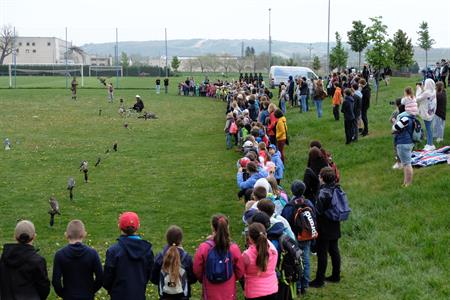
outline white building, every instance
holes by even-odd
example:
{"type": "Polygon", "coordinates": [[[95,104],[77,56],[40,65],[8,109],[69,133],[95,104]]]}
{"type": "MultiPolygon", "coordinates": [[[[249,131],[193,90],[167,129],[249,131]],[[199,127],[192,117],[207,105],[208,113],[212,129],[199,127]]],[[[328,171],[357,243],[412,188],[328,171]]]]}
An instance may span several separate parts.
{"type": "MultiPolygon", "coordinates": [[[[16,64],[65,64],[65,54],[68,49],[69,51],[68,62],[71,64],[90,64],[90,60],[88,55],[81,55],[78,53],[72,52],[69,50],[72,46],[72,42],[67,42],[66,46],[66,41],[55,37],[17,37],[15,42],[16,54],[16,64]]],[[[13,64],[13,56],[12,54],[5,58],[5,64],[13,64]]]]}

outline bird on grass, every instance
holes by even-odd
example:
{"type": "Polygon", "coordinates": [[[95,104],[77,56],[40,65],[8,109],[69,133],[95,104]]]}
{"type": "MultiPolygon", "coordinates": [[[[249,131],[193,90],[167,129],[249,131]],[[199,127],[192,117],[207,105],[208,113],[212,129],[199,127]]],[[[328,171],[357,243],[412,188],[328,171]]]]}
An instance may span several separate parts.
{"type": "Polygon", "coordinates": [[[118,145],[116,141],[113,145],[113,149],[116,153],[118,149],[118,145]]]}
{"type": "Polygon", "coordinates": [[[84,177],[85,183],[88,183],[88,162],[84,160],[84,161],[81,162],[80,167],[80,172],[83,171],[84,173],[84,177]]]}
{"type": "Polygon", "coordinates": [[[10,150],[11,148],[11,143],[9,139],[10,138],[5,138],[3,145],[4,143],[4,149],[6,150],[10,150]]]}
{"type": "Polygon", "coordinates": [[[69,190],[69,196],[70,200],[73,200],[73,190],[75,186],[75,182],[74,178],[71,177],[68,179],[67,190],[69,190]]]}
{"type": "Polygon", "coordinates": [[[51,228],[54,224],[54,219],[55,215],[61,215],[58,202],[54,195],[52,195],[49,200],[50,207],[51,207],[49,211],[48,212],[50,215],[50,222],[49,224],[51,228]]]}
{"type": "Polygon", "coordinates": [[[128,124],[129,123],[125,123],[124,126],[124,128],[129,129],[128,124]]]}
{"type": "Polygon", "coordinates": [[[98,157],[96,163],[95,162],[95,167],[96,167],[100,164],[101,160],[101,157],[98,157]]]}

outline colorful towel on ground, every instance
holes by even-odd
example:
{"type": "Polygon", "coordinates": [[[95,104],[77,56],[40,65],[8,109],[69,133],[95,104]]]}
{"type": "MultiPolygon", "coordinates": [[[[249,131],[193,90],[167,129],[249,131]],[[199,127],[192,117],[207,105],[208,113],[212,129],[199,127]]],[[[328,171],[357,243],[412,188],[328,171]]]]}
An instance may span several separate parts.
{"type": "Polygon", "coordinates": [[[450,146],[444,146],[437,149],[430,151],[426,151],[422,150],[418,151],[412,151],[412,166],[417,167],[425,167],[442,163],[450,163],[450,146]]]}

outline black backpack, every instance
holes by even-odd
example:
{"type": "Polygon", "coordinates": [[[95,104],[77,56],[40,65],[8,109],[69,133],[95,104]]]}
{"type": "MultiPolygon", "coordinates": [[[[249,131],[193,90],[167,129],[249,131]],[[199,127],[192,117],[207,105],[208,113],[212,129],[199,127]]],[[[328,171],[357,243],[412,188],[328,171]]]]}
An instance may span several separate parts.
{"type": "Polygon", "coordinates": [[[283,233],[279,238],[279,243],[280,251],[279,256],[278,265],[277,269],[280,274],[280,279],[284,284],[289,285],[298,281],[303,270],[303,265],[302,256],[303,252],[298,245],[298,243],[287,235],[283,233]]]}

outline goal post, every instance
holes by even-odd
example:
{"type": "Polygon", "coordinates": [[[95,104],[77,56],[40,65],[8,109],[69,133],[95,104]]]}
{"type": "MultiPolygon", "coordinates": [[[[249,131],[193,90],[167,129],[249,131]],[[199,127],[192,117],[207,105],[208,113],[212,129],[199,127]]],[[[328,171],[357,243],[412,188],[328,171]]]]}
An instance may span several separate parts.
{"type": "Polygon", "coordinates": [[[121,66],[104,66],[90,65],[89,68],[89,77],[93,76],[97,77],[100,76],[117,76],[117,72],[120,72],[120,77],[123,77],[123,67],[121,66]]]}
{"type": "Polygon", "coordinates": [[[72,77],[76,76],[81,78],[81,86],[84,87],[84,78],[83,65],[73,64],[67,66],[67,67],[63,64],[11,64],[8,66],[9,84],[10,88],[16,88],[17,76],[34,76],[38,77],[53,76],[72,77]]]}

